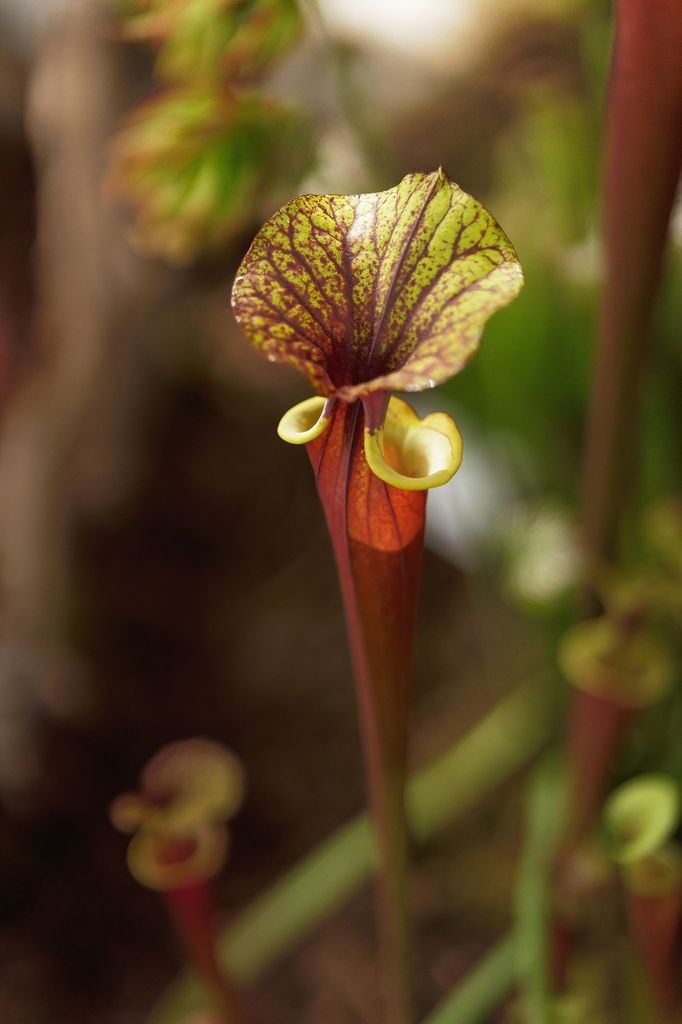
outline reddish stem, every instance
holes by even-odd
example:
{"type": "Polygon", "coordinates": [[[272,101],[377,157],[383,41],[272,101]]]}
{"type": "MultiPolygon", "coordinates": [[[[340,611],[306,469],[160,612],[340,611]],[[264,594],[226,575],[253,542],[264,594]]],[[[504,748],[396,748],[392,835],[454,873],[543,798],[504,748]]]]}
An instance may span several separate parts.
{"type": "Polygon", "coordinates": [[[584,485],[584,539],[588,553],[598,562],[616,551],[618,529],[632,477],[639,385],[647,350],[650,317],[661,268],[666,233],[682,162],[682,5],[679,0],[618,0],[616,34],[608,108],[603,184],[604,214],[605,280],[600,307],[597,359],[586,450],[584,485]]]}
{"type": "Polygon", "coordinates": [[[634,710],[608,698],[582,690],[576,690],[572,699],[567,736],[567,769],[568,787],[564,835],[557,855],[554,875],[555,901],[550,940],[551,948],[551,975],[554,987],[560,991],[566,984],[568,967],[574,946],[582,927],[583,907],[589,897],[590,881],[582,877],[575,855],[598,817],[610,785],[613,762],[629,728],[634,714],[634,710]]]}
{"type": "Polygon", "coordinates": [[[169,890],[163,893],[168,912],[183,942],[187,957],[204,984],[221,1024],[245,1024],[239,1001],[219,963],[216,950],[216,931],[211,897],[208,884],[204,882],[198,882],[173,890],[169,890]]]}
{"type": "Polygon", "coordinates": [[[337,403],[329,430],[308,448],[334,548],[345,609],[364,746],[371,808],[377,834],[380,868],[379,912],[386,1019],[392,1024],[406,1024],[410,1019],[410,959],[406,885],[408,845],[404,808],[404,794],[406,775],[410,669],[422,555],[426,493],[398,490],[383,483],[367,467],[363,445],[364,416],[362,406],[337,403]]]}
{"type": "Polygon", "coordinates": [[[682,1008],[679,970],[680,924],[682,913],[682,888],[676,887],[673,891],[657,897],[647,897],[628,892],[627,909],[631,933],[650,984],[653,996],[664,1024],[679,1024],[682,1019],[682,1008]]]}
{"type": "Polygon", "coordinates": [[[582,690],[576,690],[572,701],[567,738],[569,791],[567,797],[567,814],[564,843],[571,847],[583,840],[599,815],[610,786],[613,763],[633,718],[633,709],[618,703],[611,699],[582,690]]]}

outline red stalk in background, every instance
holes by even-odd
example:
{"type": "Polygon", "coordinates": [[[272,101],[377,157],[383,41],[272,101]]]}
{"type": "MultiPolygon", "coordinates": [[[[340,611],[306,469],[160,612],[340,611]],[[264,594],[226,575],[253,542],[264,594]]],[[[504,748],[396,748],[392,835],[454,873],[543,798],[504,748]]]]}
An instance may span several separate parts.
{"type": "Polygon", "coordinates": [[[667,229],[682,164],[682,4],[677,0],[619,0],[616,7],[616,35],[608,103],[602,194],[605,277],[599,312],[597,355],[585,459],[583,537],[588,555],[598,562],[615,554],[621,517],[629,494],[635,444],[640,379],[647,355],[651,312],[660,275],[667,229]]]}
{"type": "Polygon", "coordinates": [[[682,1012],[678,963],[680,947],[680,923],[682,919],[682,886],[679,882],[669,892],[655,896],[648,896],[632,892],[627,894],[627,910],[630,930],[641,961],[649,981],[662,1021],[666,1024],[680,1024],[682,1012]]]}
{"type": "Polygon", "coordinates": [[[572,769],[567,804],[566,844],[572,846],[579,843],[588,833],[599,814],[610,787],[613,761],[636,713],[635,709],[605,696],[580,690],[574,694],[568,731],[568,758],[572,769]]]}
{"type": "Polygon", "coordinates": [[[204,985],[220,1024],[244,1024],[244,1018],[240,1002],[218,960],[216,943],[217,933],[212,896],[207,882],[197,882],[164,891],[162,895],[170,917],[183,944],[187,958],[204,985]]]}

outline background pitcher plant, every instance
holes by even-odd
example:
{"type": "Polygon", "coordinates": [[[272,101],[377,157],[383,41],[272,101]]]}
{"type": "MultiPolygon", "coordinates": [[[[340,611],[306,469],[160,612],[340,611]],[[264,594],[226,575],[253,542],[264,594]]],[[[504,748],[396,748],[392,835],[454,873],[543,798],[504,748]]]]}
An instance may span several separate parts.
{"type": "Polygon", "coordinates": [[[513,246],[491,215],[440,171],[407,175],[399,185],[384,192],[350,196],[302,196],[285,205],[258,233],[237,274],[233,294],[235,315],[255,346],[270,360],[291,364],[304,373],[317,393],[284,414],[277,432],[287,442],[307,445],[332,540],[340,578],[357,689],[372,812],[377,832],[381,872],[380,922],[384,962],[387,1018],[396,1024],[410,1020],[405,874],[407,843],[403,805],[407,752],[409,672],[423,541],[426,490],[447,482],[460,466],[463,445],[455,423],[441,412],[421,418],[391,391],[424,391],[458,373],[475,353],[487,317],[513,299],[522,285],[522,272],[513,246]]]}

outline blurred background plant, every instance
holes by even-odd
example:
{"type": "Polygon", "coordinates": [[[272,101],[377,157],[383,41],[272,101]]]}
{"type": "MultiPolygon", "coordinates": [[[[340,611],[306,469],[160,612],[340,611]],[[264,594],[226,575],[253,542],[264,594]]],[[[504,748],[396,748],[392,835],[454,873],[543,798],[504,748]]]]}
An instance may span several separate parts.
{"type": "Polygon", "coordinates": [[[172,262],[190,262],[209,253],[257,217],[258,204],[271,202],[293,188],[310,162],[311,143],[301,115],[283,103],[239,90],[268,70],[269,65],[301,35],[302,20],[295,0],[180,0],[135,0],[123,14],[122,38],[148,41],[157,50],[153,76],[166,87],[132,113],[118,137],[112,156],[110,184],[113,193],[127,199],[135,211],[133,239],[140,248],[172,262]]]}
{"type": "Polygon", "coordinates": [[[134,833],[127,852],[128,866],[133,877],[144,886],[161,893],[189,960],[205,986],[207,1002],[221,1024],[237,1024],[244,1019],[239,998],[226,970],[219,962],[217,951],[217,918],[209,885],[225,863],[228,847],[228,833],[224,823],[238,811],[243,798],[244,783],[242,769],[230,752],[215,742],[195,738],[170,744],[158,751],[145,766],[141,776],[141,792],[119,794],[110,807],[110,818],[115,828],[124,833],[134,833]]]}
{"type": "Polygon", "coordinates": [[[272,60],[299,38],[302,32],[302,18],[296,0],[157,0],[129,0],[121,6],[122,38],[148,41],[157,52],[154,67],[155,77],[161,81],[180,84],[190,82],[200,85],[213,86],[236,81],[243,81],[266,70],[272,60]]]}
{"type": "Polygon", "coordinates": [[[256,96],[241,96],[226,91],[206,93],[192,87],[159,94],[136,110],[116,140],[109,183],[112,194],[126,199],[134,209],[132,240],[144,253],[156,254],[173,263],[188,263],[201,255],[213,253],[231,235],[252,222],[255,203],[268,190],[268,175],[276,179],[280,190],[289,178],[293,185],[305,165],[308,143],[301,125],[292,112],[275,103],[256,96]]]}
{"type": "MultiPolygon", "coordinates": [[[[333,564],[305,465],[275,438],[271,422],[304,395],[294,374],[260,364],[228,316],[229,279],[258,225],[296,191],[352,192],[391,186],[410,170],[443,167],[496,214],[520,255],[527,283],[518,301],[492,319],[476,361],[436,396],[421,396],[419,414],[449,406],[465,437],[465,463],[453,483],[432,495],[417,672],[415,766],[429,764],[461,737],[455,776],[468,784],[437,829],[423,827],[413,886],[418,932],[418,1006],[426,1015],[455,984],[455,1021],[499,1021],[546,1006],[551,853],[541,845],[543,809],[554,804],[551,776],[536,775],[523,814],[528,764],[550,738],[566,731],[567,684],[556,668],[556,646],[574,621],[582,582],[589,573],[603,610],[596,628],[607,648],[588,640],[576,660],[621,665],[628,622],[666,665],[658,700],[627,714],[601,793],[648,772],[682,782],[680,666],[680,528],[682,219],[675,205],[650,339],[641,413],[624,448],[629,496],[618,504],[618,565],[581,554],[581,476],[602,269],[599,182],[613,18],[603,3],[474,0],[377,3],[160,2],[120,6],[93,0],[0,0],[0,178],[5,198],[0,257],[1,486],[0,853],[3,875],[0,1019],[27,1024],[142,1020],[178,966],[176,947],[153,901],[130,883],[105,808],[159,746],[190,733],[226,742],[249,768],[249,794],[234,830],[230,873],[216,885],[219,906],[241,907],[239,942],[259,1021],[372,1021],[376,992],[367,890],[357,888],[372,860],[353,831],[323,860],[301,859],[363,807],[359,751],[333,564]],[[286,943],[256,972],[245,936],[278,943],[248,902],[265,890],[319,925],[312,938],[286,943]],[[525,949],[520,1003],[502,1005],[514,979],[512,904],[525,949]],[[300,889],[268,890],[285,870],[307,866],[300,889]],[[331,919],[330,879],[345,893],[331,919]]],[[[563,875],[559,906],[580,904],[573,948],[557,1013],[570,1020],[649,1022],[638,928],[627,876],[620,891],[599,838],[599,807],[594,807],[587,844],[563,875]]]]}

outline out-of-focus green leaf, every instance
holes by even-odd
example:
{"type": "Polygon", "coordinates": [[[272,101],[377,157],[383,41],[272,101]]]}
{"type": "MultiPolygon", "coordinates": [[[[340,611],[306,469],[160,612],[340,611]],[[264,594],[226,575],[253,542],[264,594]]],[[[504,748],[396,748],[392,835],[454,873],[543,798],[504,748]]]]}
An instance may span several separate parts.
{"type": "Polygon", "coordinates": [[[603,818],[612,857],[619,864],[631,864],[659,850],[671,837],[678,825],[680,817],[680,788],[673,778],[663,773],[648,773],[630,780],[618,788],[610,797],[605,808],[603,818]]]}
{"type": "Polygon", "coordinates": [[[232,233],[253,219],[256,199],[277,179],[295,180],[305,167],[310,150],[304,125],[288,107],[261,97],[192,89],[162,92],[135,110],[124,125],[114,146],[108,184],[113,194],[127,201],[134,211],[133,240],[142,250],[175,263],[187,263],[218,248],[232,233]]]}
{"type": "Polygon", "coordinates": [[[302,20],[296,0],[139,0],[124,23],[124,33],[127,38],[148,40],[158,47],[156,76],[173,83],[208,84],[217,80],[248,77],[261,71],[296,39],[300,33],[302,20]]]}
{"type": "Polygon", "coordinates": [[[516,973],[516,943],[514,934],[510,934],[491,950],[483,960],[447,995],[443,1001],[425,1020],[422,1024],[477,1024],[506,997],[514,982],[516,973]]]}

